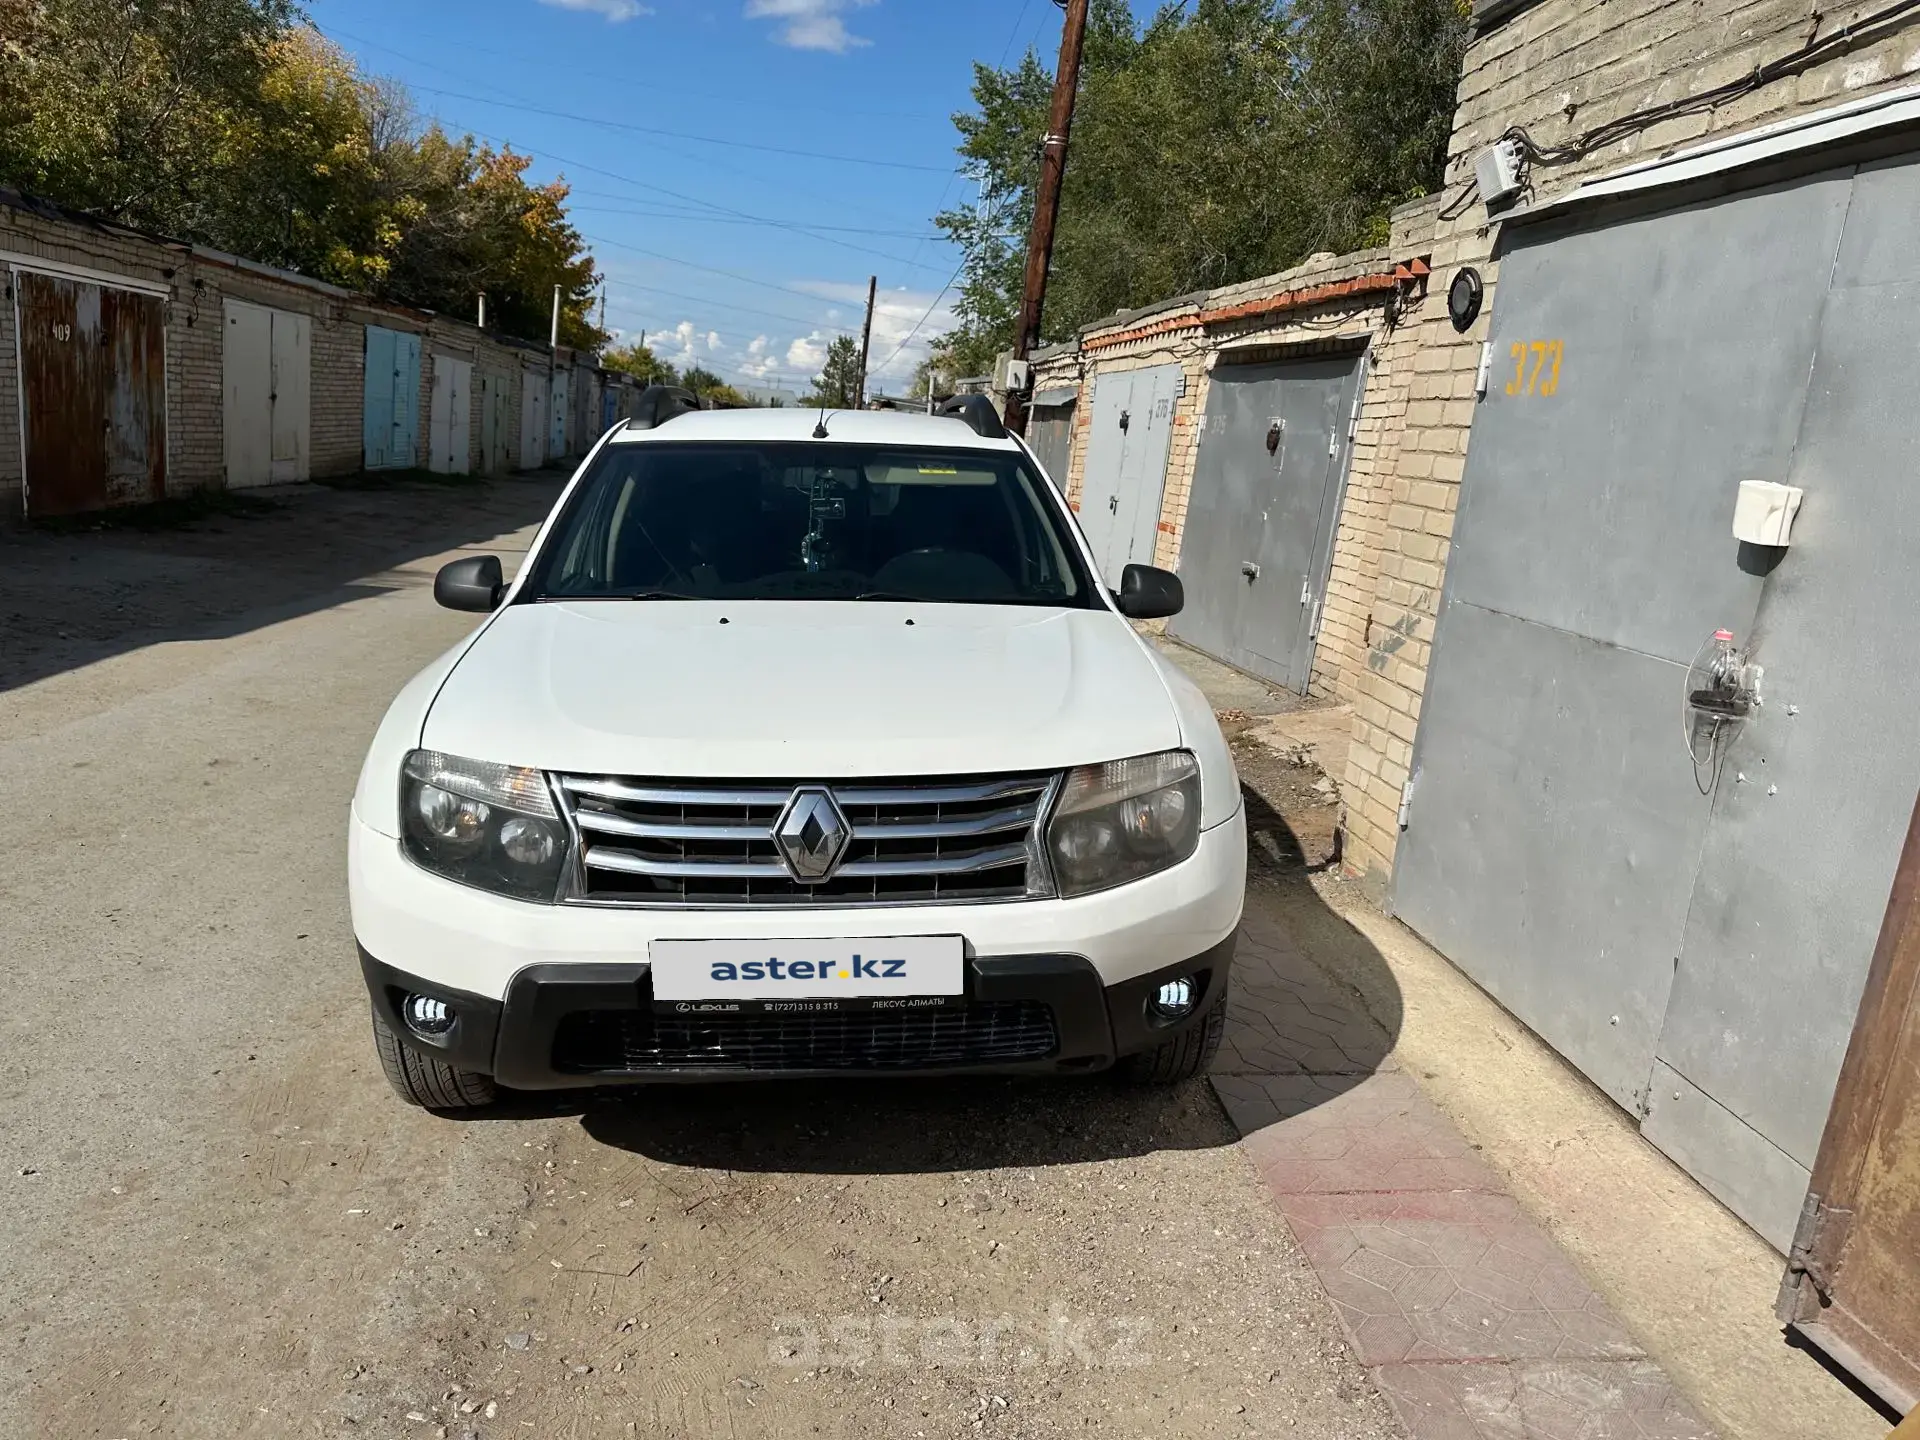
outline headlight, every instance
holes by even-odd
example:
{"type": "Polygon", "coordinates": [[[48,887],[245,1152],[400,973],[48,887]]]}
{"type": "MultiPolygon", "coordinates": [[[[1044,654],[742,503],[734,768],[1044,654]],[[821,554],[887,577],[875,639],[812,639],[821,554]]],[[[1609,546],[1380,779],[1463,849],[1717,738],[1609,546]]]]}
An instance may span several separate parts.
{"type": "Polygon", "coordinates": [[[417,750],[408,754],[401,775],[401,812],[404,850],[422,867],[465,884],[519,898],[550,902],[555,900],[567,859],[567,831],[553,804],[544,776],[538,771],[417,750]]]}
{"type": "Polygon", "coordinates": [[[1068,897],[1104,889],[1166,869],[1192,855],[1198,842],[1201,794],[1198,764],[1190,752],[1172,751],[1075,769],[1068,776],[1049,827],[1048,843],[1060,894],[1068,897]]]}

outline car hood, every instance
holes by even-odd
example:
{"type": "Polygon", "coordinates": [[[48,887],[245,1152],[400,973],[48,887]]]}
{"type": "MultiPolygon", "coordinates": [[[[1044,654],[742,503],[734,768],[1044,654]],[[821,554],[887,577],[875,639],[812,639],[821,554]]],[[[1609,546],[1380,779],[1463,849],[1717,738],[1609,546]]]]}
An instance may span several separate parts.
{"type": "Polygon", "coordinates": [[[422,744],[448,753],[551,770],[604,774],[783,779],[1023,771],[1058,768],[1172,748],[1181,742],[1177,714],[1157,669],[1126,622],[1110,611],[878,602],[597,602],[515,604],[494,618],[451,673],[427,716],[422,744]]]}

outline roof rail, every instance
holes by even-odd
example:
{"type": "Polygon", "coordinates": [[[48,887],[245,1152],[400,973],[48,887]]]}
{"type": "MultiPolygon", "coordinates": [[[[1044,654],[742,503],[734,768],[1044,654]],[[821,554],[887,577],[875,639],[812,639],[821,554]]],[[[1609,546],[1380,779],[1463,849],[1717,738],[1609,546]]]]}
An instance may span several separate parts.
{"type": "Polygon", "coordinates": [[[1000,416],[987,396],[980,394],[955,395],[938,406],[937,415],[963,420],[982,438],[1000,439],[1006,438],[1007,432],[1000,416]]]}
{"type": "Polygon", "coordinates": [[[694,393],[682,387],[658,384],[645,388],[635,403],[634,413],[626,423],[629,429],[651,429],[663,424],[681,414],[701,409],[700,401],[694,393]]]}

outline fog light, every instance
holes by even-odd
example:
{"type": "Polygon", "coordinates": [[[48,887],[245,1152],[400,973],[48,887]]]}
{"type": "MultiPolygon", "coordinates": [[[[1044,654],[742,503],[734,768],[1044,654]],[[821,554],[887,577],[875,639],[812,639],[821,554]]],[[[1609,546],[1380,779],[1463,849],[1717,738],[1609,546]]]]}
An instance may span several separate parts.
{"type": "Polygon", "coordinates": [[[401,1009],[403,1018],[408,1027],[417,1034],[427,1037],[440,1037],[451,1031],[456,1015],[447,1002],[428,996],[411,994],[404,999],[401,1009]]]}
{"type": "Polygon", "coordinates": [[[1182,977],[1161,984],[1150,995],[1147,1002],[1149,1017],[1159,1023],[1170,1023],[1186,1016],[1193,1010],[1198,994],[1198,988],[1192,977],[1182,977]]]}

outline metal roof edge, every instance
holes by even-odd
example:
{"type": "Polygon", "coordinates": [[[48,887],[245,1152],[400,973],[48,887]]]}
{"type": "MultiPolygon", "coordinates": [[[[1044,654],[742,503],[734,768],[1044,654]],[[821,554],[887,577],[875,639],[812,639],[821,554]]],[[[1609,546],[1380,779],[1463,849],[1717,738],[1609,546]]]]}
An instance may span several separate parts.
{"type": "Polygon", "coordinates": [[[1581,184],[1561,196],[1495,216],[1503,226],[1529,223],[1579,207],[1614,198],[1696,181],[1842,141],[1908,126],[1920,127],[1920,85],[1897,88],[1696,145],[1650,160],[1641,161],[1581,184]]]}

